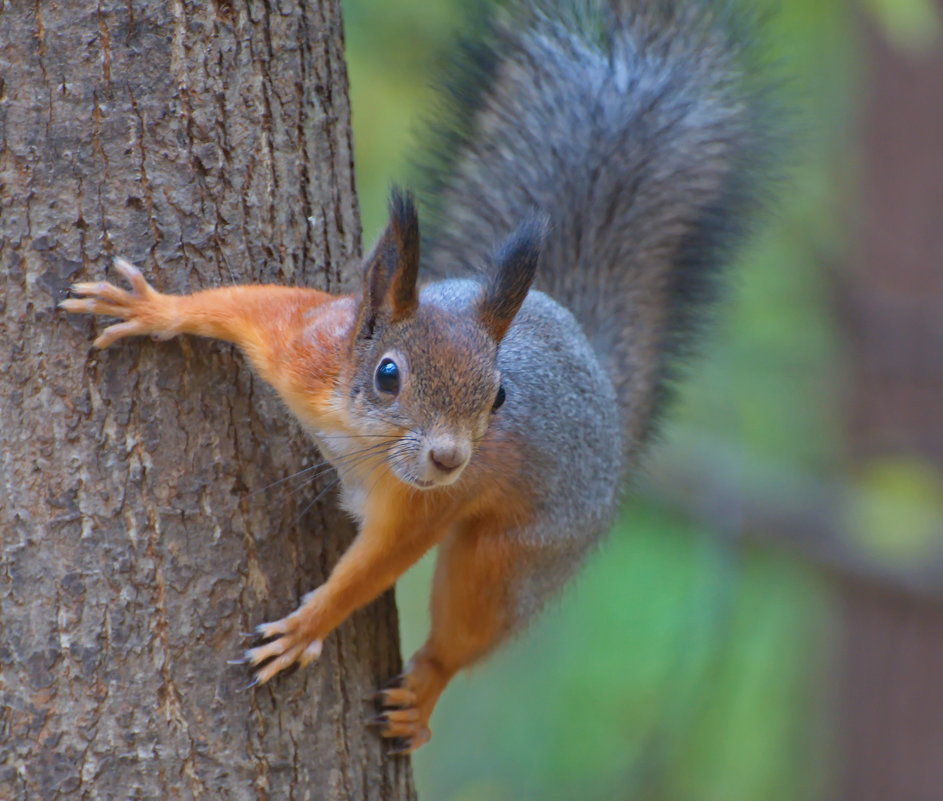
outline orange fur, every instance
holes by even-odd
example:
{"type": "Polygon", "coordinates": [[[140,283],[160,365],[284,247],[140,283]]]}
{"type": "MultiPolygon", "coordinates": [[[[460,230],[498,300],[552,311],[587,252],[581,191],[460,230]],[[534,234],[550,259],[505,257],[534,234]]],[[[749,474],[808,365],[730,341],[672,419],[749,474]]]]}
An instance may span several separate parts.
{"type": "Polygon", "coordinates": [[[164,340],[181,334],[193,334],[235,343],[242,349],[258,373],[281,393],[290,407],[303,421],[313,424],[331,422],[334,414],[330,403],[342,365],[346,344],[356,315],[356,303],[350,296],[334,296],[317,290],[266,285],[213,288],[182,296],[159,293],[148,285],[132,266],[120,261],[116,265],[134,286],[130,293],[105,282],[75,284],[73,291],[85,299],[70,298],[59,305],[70,312],[90,312],[122,318],[126,321],[106,328],[95,344],[104,348],[121,338],[134,335],[152,335],[164,340]]]}
{"type": "MultiPolygon", "coordinates": [[[[360,532],[322,586],[307,596],[299,609],[281,620],[259,626],[259,633],[275,640],[247,651],[247,662],[258,667],[257,680],[263,683],[294,663],[306,664],[319,654],[322,640],[354,611],[383,593],[432,546],[441,543],[432,601],[432,629],[428,641],[412,660],[401,689],[387,691],[382,735],[404,738],[409,751],[429,739],[428,719],[439,696],[454,673],[488,653],[507,633],[511,625],[509,593],[519,556],[505,532],[527,522],[532,504],[520,482],[507,480],[521,469],[521,448],[505,434],[489,429],[461,484],[423,491],[401,482],[386,465],[358,463],[349,472],[370,488],[359,511],[363,518],[360,532]]],[[[125,336],[148,334],[166,339],[179,334],[196,334],[235,343],[244,351],[258,373],[278,390],[297,417],[317,430],[357,432],[346,410],[346,386],[359,304],[351,297],[276,286],[237,286],[206,290],[185,296],[164,295],[153,290],[130,264],[115,263],[134,288],[130,293],[106,283],[77,284],[73,290],[84,297],[62,302],[67,311],[106,314],[125,320],[106,329],[95,342],[102,348],[125,336]]]]}
{"type": "Polygon", "coordinates": [[[327,408],[328,399],[339,372],[343,341],[353,321],[354,303],[351,299],[338,298],[316,290],[265,285],[261,286],[238,286],[206,290],[185,297],[162,296],[170,299],[175,331],[212,337],[235,343],[244,351],[259,374],[281,392],[293,410],[309,422],[327,408]]]}
{"type": "Polygon", "coordinates": [[[482,658],[507,636],[512,627],[513,589],[520,578],[518,566],[522,561],[524,546],[506,536],[508,521],[506,517],[487,516],[475,519],[457,528],[441,543],[436,568],[431,605],[432,627],[427,641],[411,659],[398,687],[382,691],[379,697],[387,711],[377,719],[382,736],[404,740],[401,752],[412,751],[430,739],[429,719],[438,700],[448,683],[456,673],[482,658]],[[412,712],[409,716],[402,716],[403,711],[412,712]]]}
{"type": "Polygon", "coordinates": [[[443,490],[422,491],[410,488],[388,473],[374,485],[367,500],[363,524],[357,537],[335,567],[327,581],[303,608],[309,621],[317,620],[318,633],[323,635],[334,629],[352,612],[374,599],[387,589],[431,547],[446,537],[457,522],[467,516],[471,499],[465,494],[459,495],[443,490]]]}

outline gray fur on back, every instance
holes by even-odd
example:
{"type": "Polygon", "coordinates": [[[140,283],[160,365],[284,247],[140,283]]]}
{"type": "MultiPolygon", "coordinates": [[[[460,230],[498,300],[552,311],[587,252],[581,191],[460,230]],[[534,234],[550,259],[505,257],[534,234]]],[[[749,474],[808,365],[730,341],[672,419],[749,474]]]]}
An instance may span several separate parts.
{"type": "Polygon", "coordinates": [[[535,285],[573,312],[613,380],[620,402],[625,447],[631,460],[648,437],[665,398],[679,358],[687,354],[716,291],[719,268],[741,236],[756,205],[757,172],[762,172],[768,135],[759,92],[745,75],[750,35],[723,2],[687,0],[623,0],[602,11],[600,2],[507,2],[503,19],[494,25],[489,43],[473,50],[452,83],[452,120],[445,125],[441,146],[447,168],[432,175],[431,203],[438,224],[428,243],[430,270],[442,276],[487,268],[489,250],[533,210],[549,215],[551,227],[535,285]]]}
{"type": "MultiPolygon", "coordinates": [[[[508,533],[527,545],[534,564],[521,573],[522,585],[518,594],[521,620],[529,616],[577,567],[586,551],[610,527],[624,482],[624,460],[615,390],[573,315],[541,291],[530,292],[498,351],[498,364],[506,394],[505,404],[495,413],[490,427],[516,433],[516,441],[523,443],[523,469],[535,493],[534,524],[508,533]]],[[[468,280],[446,280],[423,287],[422,301],[453,310],[468,309],[470,314],[481,292],[481,284],[468,280]]]]}
{"type": "MultiPolygon", "coordinates": [[[[715,293],[721,267],[753,218],[770,135],[760,92],[745,74],[750,37],[722,0],[568,0],[520,0],[508,2],[485,43],[471,46],[451,83],[451,109],[440,131],[439,164],[429,175],[433,229],[426,242],[427,270],[443,278],[489,270],[493,249],[531,214],[546,215],[551,221],[535,284],[498,352],[508,397],[491,425],[510,427],[526,445],[524,482],[538,494],[534,523],[510,535],[529,545],[516,594],[520,621],[528,617],[573,570],[587,549],[609,525],[627,477],[662,408],[679,359],[688,353],[715,293]]],[[[446,304],[468,304],[479,289],[468,281],[445,281],[425,289],[424,296],[446,304]]]]}

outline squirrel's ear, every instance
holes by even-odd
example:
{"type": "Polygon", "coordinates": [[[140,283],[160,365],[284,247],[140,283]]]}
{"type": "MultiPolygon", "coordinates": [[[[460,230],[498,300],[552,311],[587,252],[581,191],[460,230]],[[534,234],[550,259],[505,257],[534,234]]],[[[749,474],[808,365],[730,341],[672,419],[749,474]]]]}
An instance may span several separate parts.
{"type": "Polygon", "coordinates": [[[495,256],[496,270],[493,278],[487,287],[478,308],[480,319],[497,343],[502,340],[529,291],[536,272],[548,225],[547,217],[540,215],[535,215],[526,219],[503,244],[495,256]]]}
{"type": "Polygon", "coordinates": [[[364,264],[362,291],[362,301],[358,328],[362,336],[371,336],[378,317],[382,315],[394,322],[408,317],[414,313],[418,305],[417,281],[419,262],[419,224],[415,203],[411,193],[404,193],[394,186],[390,200],[390,217],[387,227],[364,264]]]}

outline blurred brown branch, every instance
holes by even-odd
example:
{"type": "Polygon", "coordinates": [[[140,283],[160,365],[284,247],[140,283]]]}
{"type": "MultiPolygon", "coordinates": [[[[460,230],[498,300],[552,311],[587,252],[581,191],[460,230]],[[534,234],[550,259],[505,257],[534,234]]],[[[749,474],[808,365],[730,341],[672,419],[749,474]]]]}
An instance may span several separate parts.
{"type": "Polygon", "coordinates": [[[798,551],[818,566],[841,575],[874,582],[926,599],[943,600],[943,518],[936,527],[939,536],[931,539],[926,548],[906,561],[892,561],[866,547],[854,530],[855,518],[852,510],[863,490],[837,478],[824,478],[752,459],[728,444],[686,436],[654,460],[642,482],[641,491],[648,498],[714,526],[722,536],[771,543],[798,551]]]}

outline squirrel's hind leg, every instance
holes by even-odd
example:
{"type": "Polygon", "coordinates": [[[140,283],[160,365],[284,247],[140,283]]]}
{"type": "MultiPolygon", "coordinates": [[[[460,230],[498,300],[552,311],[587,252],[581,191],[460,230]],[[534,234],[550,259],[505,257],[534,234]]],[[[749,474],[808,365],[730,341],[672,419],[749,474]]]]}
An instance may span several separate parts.
{"type": "Polygon", "coordinates": [[[371,721],[383,736],[397,741],[392,753],[409,753],[431,739],[429,719],[442,691],[457,672],[484,657],[514,629],[522,561],[528,557],[520,552],[525,546],[495,529],[494,520],[463,526],[448,536],[440,545],[433,585],[431,630],[428,639],[407,664],[404,673],[377,694],[377,701],[384,710],[371,721]]]}

